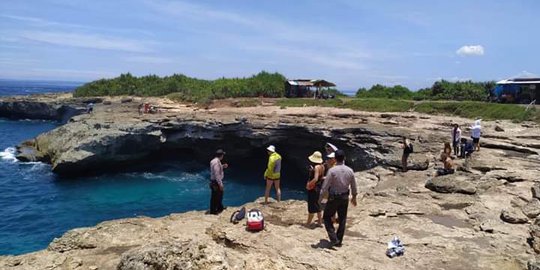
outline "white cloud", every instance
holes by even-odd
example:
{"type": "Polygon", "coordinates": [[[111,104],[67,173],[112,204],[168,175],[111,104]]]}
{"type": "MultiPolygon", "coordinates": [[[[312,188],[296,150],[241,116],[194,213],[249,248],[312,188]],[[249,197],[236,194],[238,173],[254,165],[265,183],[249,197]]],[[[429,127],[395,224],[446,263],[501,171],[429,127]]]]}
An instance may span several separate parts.
{"type": "Polygon", "coordinates": [[[27,31],[19,34],[20,37],[29,40],[47,43],[57,45],[94,49],[123,51],[132,52],[150,52],[152,51],[145,43],[136,40],[124,39],[106,36],[91,34],[85,34],[61,32],[35,31],[27,31]]]}
{"type": "Polygon", "coordinates": [[[461,56],[480,56],[484,55],[484,50],[483,46],[479,45],[466,45],[464,46],[463,46],[456,51],[456,55],[457,54],[461,56]]]}
{"type": "Polygon", "coordinates": [[[273,53],[279,56],[306,60],[311,63],[321,65],[340,70],[357,70],[365,68],[365,60],[373,58],[372,53],[366,50],[363,45],[347,37],[338,34],[334,31],[326,30],[321,27],[308,26],[297,23],[289,23],[277,18],[258,14],[242,13],[237,11],[213,8],[206,5],[176,1],[144,1],[148,6],[163,15],[174,17],[184,24],[187,19],[198,23],[194,30],[193,26],[188,30],[209,35],[225,44],[232,45],[236,48],[242,48],[252,51],[263,51],[273,53]],[[321,39],[332,40],[332,42],[313,42],[321,39]],[[210,29],[204,27],[207,22],[212,22],[210,29]],[[220,29],[216,30],[216,24],[220,29]]]}

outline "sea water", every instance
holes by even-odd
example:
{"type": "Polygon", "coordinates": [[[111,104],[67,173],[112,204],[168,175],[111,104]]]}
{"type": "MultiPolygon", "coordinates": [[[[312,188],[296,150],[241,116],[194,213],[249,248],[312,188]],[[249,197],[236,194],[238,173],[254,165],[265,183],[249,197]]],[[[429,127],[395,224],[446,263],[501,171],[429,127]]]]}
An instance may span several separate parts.
{"type": "MultiPolygon", "coordinates": [[[[89,177],[67,178],[60,178],[53,174],[49,165],[41,163],[19,163],[14,156],[14,146],[23,141],[56,127],[58,123],[43,121],[13,121],[0,119],[0,255],[25,253],[45,248],[51,240],[74,228],[94,225],[105,220],[142,216],[156,217],[193,210],[206,210],[209,205],[210,192],[208,186],[209,173],[208,164],[194,161],[187,157],[140,165],[122,172],[89,177]]],[[[240,164],[230,164],[230,168],[225,171],[225,186],[224,205],[231,207],[237,206],[263,196],[264,192],[263,168],[248,168],[240,164]]],[[[303,199],[304,194],[298,180],[296,185],[283,181],[283,199],[303,199]]]]}

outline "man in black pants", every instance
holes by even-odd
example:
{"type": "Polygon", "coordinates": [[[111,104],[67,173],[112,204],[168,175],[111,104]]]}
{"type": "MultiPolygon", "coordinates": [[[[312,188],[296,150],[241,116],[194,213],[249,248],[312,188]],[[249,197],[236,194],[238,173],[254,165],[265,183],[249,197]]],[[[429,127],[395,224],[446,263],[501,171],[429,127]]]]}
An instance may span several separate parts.
{"type": "Polygon", "coordinates": [[[224,189],[223,182],[224,174],[223,170],[228,167],[228,164],[222,164],[221,162],[225,154],[225,152],[221,149],[216,151],[214,159],[211,160],[210,165],[210,181],[209,186],[211,190],[210,210],[210,214],[217,214],[221,213],[224,209],[222,202],[224,189]]]}
{"type": "Polygon", "coordinates": [[[323,217],[325,226],[332,246],[339,247],[342,245],[343,238],[345,230],[349,198],[349,193],[352,193],[351,203],[355,206],[357,205],[356,197],[357,195],[357,188],[353,170],[344,164],[345,158],[344,150],[337,150],[335,153],[335,157],[337,162],[336,166],[332,167],[328,172],[321,191],[321,197],[327,190],[329,194],[328,201],[325,208],[323,217]],[[337,212],[338,216],[339,226],[336,234],[332,219],[332,218],[337,212]]]}

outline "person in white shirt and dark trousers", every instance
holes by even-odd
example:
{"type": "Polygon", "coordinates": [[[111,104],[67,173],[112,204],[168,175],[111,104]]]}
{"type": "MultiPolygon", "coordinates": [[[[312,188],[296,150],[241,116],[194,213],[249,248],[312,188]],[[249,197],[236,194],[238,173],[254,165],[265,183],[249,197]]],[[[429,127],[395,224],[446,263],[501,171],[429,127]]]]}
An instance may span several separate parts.
{"type": "Polygon", "coordinates": [[[222,212],[225,208],[222,203],[223,197],[224,188],[223,184],[224,172],[223,170],[227,168],[229,164],[222,164],[221,162],[223,159],[225,152],[221,149],[216,151],[214,159],[211,160],[210,165],[210,181],[209,186],[211,190],[210,210],[210,214],[218,214],[222,212]]]}
{"type": "Polygon", "coordinates": [[[323,214],[324,224],[330,240],[332,247],[341,247],[345,231],[348,207],[349,199],[349,195],[352,194],[351,202],[355,207],[356,205],[357,188],[353,170],[344,164],[345,158],[345,154],[343,150],[338,150],[334,153],[337,163],[337,164],[329,170],[320,193],[321,195],[328,191],[329,197],[323,214]],[[336,233],[332,220],[332,218],[337,212],[339,225],[336,233]]]}

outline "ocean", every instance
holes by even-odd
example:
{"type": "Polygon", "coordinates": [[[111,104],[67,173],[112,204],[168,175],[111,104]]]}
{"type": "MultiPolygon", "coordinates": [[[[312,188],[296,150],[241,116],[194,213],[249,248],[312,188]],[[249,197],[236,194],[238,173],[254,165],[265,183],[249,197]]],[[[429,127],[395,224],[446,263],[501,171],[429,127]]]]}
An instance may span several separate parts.
{"type": "MultiPolygon", "coordinates": [[[[59,126],[57,122],[24,120],[16,121],[0,119],[0,218],[0,255],[16,255],[46,248],[50,241],[71,229],[79,227],[93,226],[100,222],[113,219],[141,216],[157,217],[194,210],[204,210],[208,209],[210,193],[207,184],[209,177],[208,164],[192,161],[187,157],[139,166],[120,173],[111,173],[98,176],[61,179],[54,175],[47,164],[18,162],[14,157],[14,146],[23,141],[59,126]]],[[[230,168],[226,170],[224,204],[230,207],[238,206],[264,195],[264,181],[262,177],[263,168],[253,168],[247,171],[239,164],[231,164],[230,168]]],[[[78,85],[74,83],[44,82],[19,82],[0,80],[0,95],[10,95],[34,93],[71,91],[78,85]]],[[[305,195],[301,185],[287,184],[284,179],[282,199],[303,199],[305,195]]]]}

